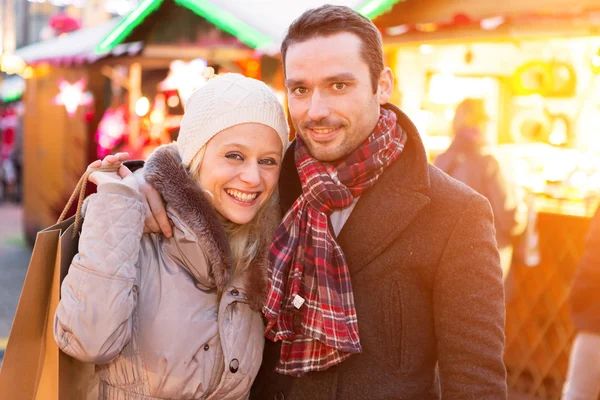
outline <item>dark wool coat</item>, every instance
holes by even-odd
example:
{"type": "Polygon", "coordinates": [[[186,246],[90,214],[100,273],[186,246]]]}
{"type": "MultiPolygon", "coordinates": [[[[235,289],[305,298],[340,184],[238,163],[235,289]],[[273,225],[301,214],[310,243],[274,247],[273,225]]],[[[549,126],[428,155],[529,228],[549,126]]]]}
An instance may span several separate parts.
{"type": "Polygon", "coordinates": [[[600,206],[591,221],[586,239],[584,251],[579,265],[574,277],[570,295],[570,305],[573,322],[577,330],[590,332],[600,334],[600,206]]]}
{"type": "MultiPolygon", "coordinates": [[[[279,344],[267,341],[262,367],[252,389],[251,399],[319,400],[464,399],[507,399],[506,374],[503,358],[505,309],[502,277],[491,208],[485,198],[428,163],[423,144],[415,127],[406,115],[394,106],[388,105],[398,115],[398,123],[408,132],[408,142],[399,160],[387,169],[375,186],[361,196],[338,238],[349,264],[363,352],[334,367],[298,378],[275,374],[274,369],[279,353],[279,344]],[[439,363],[439,376],[435,365],[439,363]]],[[[293,145],[286,154],[280,181],[282,209],[286,212],[302,191],[294,163],[293,145]]]]}

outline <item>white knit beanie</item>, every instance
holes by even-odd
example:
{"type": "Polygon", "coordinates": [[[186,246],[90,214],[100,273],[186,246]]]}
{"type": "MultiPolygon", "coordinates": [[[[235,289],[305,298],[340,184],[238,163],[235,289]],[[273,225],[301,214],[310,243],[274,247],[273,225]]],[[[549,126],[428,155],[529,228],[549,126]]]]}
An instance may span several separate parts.
{"type": "Polygon", "coordinates": [[[181,122],[177,143],[183,165],[187,167],[198,152],[213,136],[225,129],[244,123],[259,123],[273,128],[280,136],[283,146],[284,153],[288,143],[288,127],[285,113],[283,107],[271,89],[263,82],[234,73],[227,73],[210,80],[190,96],[186,103],[185,112],[181,122]]]}

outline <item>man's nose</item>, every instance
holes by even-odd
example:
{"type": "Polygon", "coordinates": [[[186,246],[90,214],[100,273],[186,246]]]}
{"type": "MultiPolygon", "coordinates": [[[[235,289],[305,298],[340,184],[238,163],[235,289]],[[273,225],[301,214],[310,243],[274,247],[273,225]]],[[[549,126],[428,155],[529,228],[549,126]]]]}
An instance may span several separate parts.
{"type": "Polygon", "coordinates": [[[326,118],[329,114],[329,109],[326,100],[322,97],[318,91],[315,91],[312,96],[311,101],[310,108],[309,106],[308,116],[311,120],[316,121],[326,118]]]}

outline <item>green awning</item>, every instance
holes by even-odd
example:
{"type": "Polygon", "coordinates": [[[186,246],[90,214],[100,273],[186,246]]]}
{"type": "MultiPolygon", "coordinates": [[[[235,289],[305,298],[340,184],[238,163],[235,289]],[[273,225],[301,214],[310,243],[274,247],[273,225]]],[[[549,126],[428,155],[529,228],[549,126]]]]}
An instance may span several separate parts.
{"type": "MultiPolygon", "coordinates": [[[[142,0],[134,10],[124,17],[121,21],[95,48],[96,54],[104,54],[111,51],[114,47],[126,41],[135,28],[139,26],[150,15],[157,11],[164,1],[172,1],[178,5],[187,8],[222,30],[234,36],[243,43],[254,49],[261,50],[277,49],[289,24],[304,11],[329,2],[320,0],[218,0],[142,0]]],[[[346,5],[356,10],[372,20],[389,9],[400,0],[347,0],[345,1],[336,1],[335,4],[346,5]]]]}

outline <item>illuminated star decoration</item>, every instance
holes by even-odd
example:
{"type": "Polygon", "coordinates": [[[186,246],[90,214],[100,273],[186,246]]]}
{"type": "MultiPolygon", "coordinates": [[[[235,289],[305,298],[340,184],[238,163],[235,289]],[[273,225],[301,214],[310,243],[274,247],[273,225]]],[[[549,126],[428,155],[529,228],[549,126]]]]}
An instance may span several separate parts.
{"type": "Polygon", "coordinates": [[[187,100],[193,91],[204,85],[214,75],[214,71],[211,67],[207,67],[206,60],[198,58],[188,62],[177,60],[171,62],[169,74],[165,80],[160,83],[160,89],[164,91],[169,90],[177,90],[184,106],[187,100]]]}
{"type": "Polygon", "coordinates": [[[93,95],[89,92],[84,92],[87,83],[85,79],[81,79],[72,84],[60,78],[59,83],[59,87],[60,93],[54,97],[53,102],[54,105],[64,105],[67,112],[70,117],[74,115],[78,107],[83,106],[91,105],[93,101],[93,95]]]}

